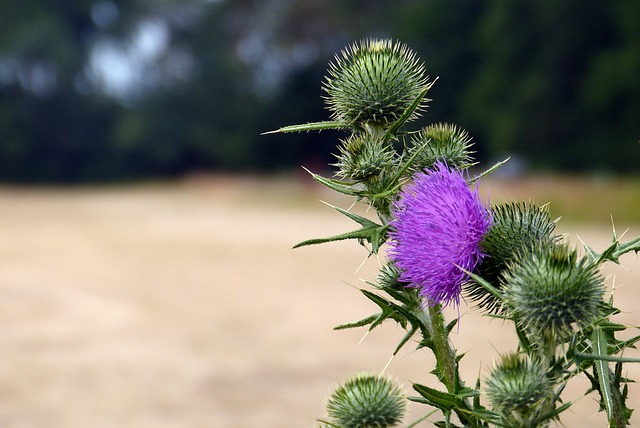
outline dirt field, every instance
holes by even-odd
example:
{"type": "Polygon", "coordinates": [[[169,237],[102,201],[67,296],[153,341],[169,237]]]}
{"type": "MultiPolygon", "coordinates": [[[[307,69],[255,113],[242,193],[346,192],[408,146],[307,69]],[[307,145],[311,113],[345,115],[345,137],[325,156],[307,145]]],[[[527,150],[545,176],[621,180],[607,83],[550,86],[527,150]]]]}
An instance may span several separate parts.
{"type": "MultiPolygon", "coordinates": [[[[323,414],[323,400],[337,382],[359,370],[382,371],[402,333],[390,325],[363,338],[363,331],[334,332],[331,327],[369,315],[375,309],[356,290],[377,271],[377,260],[371,259],[357,272],[367,253],[352,241],[294,250],[288,249],[300,240],[347,231],[353,224],[316,200],[329,198],[312,183],[294,185],[285,180],[211,178],[189,179],[178,183],[78,189],[26,189],[0,188],[0,428],[53,428],[310,427],[323,414]]],[[[510,350],[514,342],[509,330],[463,306],[459,332],[454,337],[456,346],[468,354],[462,362],[464,379],[471,383],[491,366],[494,353],[510,350]]],[[[626,312],[618,321],[638,324],[640,296],[634,289],[640,284],[640,262],[636,255],[622,258],[626,269],[614,268],[617,303],[626,312]]],[[[397,378],[410,393],[410,380],[433,385],[430,354],[407,347],[388,367],[387,373],[397,378]]],[[[606,427],[592,397],[580,399],[566,419],[566,427],[606,427]]],[[[572,226],[565,217],[561,227],[601,249],[609,240],[610,227],[572,226]]],[[[631,387],[632,405],[640,408],[640,387],[631,387]]],[[[572,385],[570,399],[579,398],[587,384],[572,385]]],[[[503,193],[518,197],[517,188],[498,188],[492,199],[503,193]]],[[[426,409],[413,405],[412,416],[420,415],[426,409]]],[[[634,225],[628,236],[640,235],[640,228],[634,225]]],[[[633,366],[630,375],[640,379],[640,371],[633,366]]],[[[640,410],[633,419],[640,426],[640,410]]]]}

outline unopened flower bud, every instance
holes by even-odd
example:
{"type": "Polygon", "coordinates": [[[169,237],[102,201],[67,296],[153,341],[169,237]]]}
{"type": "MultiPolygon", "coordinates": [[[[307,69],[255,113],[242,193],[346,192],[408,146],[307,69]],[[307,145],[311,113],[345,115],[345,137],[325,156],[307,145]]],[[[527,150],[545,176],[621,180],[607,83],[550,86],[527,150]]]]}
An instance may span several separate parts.
{"type": "Polygon", "coordinates": [[[410,156],[416,153],[416,157],[412,164],[412,170],[418,171],[428,168],[432,168],[439,161],[460,170],[469,168],[474,164],[470,149],[472,145],[470,137],[467,132],[454,125],[445,123],[438,123],[423,128],[411,137],[411,144],[408,151],[410,156]]]}
{"type": "MultiPolygon", "coordinates": [[[[364,128],[368,126],[380,127],[384,128],[398,119],[428,86],[424,65],[417,61],[414,53],[404,45],[387,40],[368,39],[352,45],[343,51],[341,56],[336,56],[335,61],[330,66],[329,73],[323,85],[328,106],[333,113],[334,119],[347,125],[356,125],[364,128]]],[[[416,119],[419,108],[410,119],[416,119]]]]}
{"type": "MultiPolygon", "coordinates": [[[[493,221],[490,229],[483,237],[480,245],[486,256],[478,266],[478,274],[497,289],[502,290],[504,286],[504,274],[508,263],[525,253],[540,249],[553,249],[558,239],[554,232],[556,223],[551,220],[547,208],[520,202],[497,205],[492,207],[493,221]]],[[[501,308],[501,302],[484,288],[472,280],[467,285],[465,289],[471,299],[477,302],[479,306],[490,312],[499,312],[501,308]]]]}
{"type": "Polygon", "coordinates": [[[344,141],[340,148],[340,153],[338,156],[338,161],[335,165],[338,169],[339,175],[352,180],[359,181],[364,181],[377,176],[383,171],[393,165],[395,156],[395,152],[392,147],[380,138],[363,133],[361,134],[354,134],[344,141]]]}
{"type": "Polygon", "coordinates": [[[328,414],[332,420],[333,426],[338,426],[342,428],[383,428],[396,426],[401,422],[404,415],[406,406],[405,399],[399,388],[391,381],[384,377],[367,374],[358,374],[334,391],[328,400],[327,405],[328,414]]]}
{"type": "Polygon", "coordinates": [[[492,370],[486,382],[486,389],[487,395],[495,411],[499,413],[504,420],[515,424],[508,426],[530,426],[523,423],[516,425],[519,421],[531,420],[540,403],[549,398],[553,392],[552,386],[542,365],[533,361],[527,356],[516,354],[509,354],[502,357],[492,370]]]}
{"type": "Polygon", "coordinates": [[[563,336],[571,332],[575,326],[584,327],[596,321],[601,307],[604,290],[603,279],[598,270],[598,266],[585,258],[579,260],[575,250],[571,250],[565,245],[558,245],[550,250],[539,249],[526,254],[510,263],[504,279],[508,306],[517,316],[523,326],[531,331],[547,336],[563,336]]]}

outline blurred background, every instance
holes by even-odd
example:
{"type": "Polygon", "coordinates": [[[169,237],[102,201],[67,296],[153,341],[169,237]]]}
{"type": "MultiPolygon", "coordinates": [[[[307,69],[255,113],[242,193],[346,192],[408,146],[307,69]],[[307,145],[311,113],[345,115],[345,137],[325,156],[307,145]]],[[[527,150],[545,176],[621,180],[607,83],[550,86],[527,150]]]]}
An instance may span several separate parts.
{"type": "Polygon", "coordinates": [[[327,119],[319,87],[331,58],[345,46],[364,37],[392,37],[410,45],[425,62],[430,75],[440,79],[429,94],[433,101],[423,122],[453,121],[471,132],[481,161],[514,154],[519,166],[536,169],[621,173],[635,172],[640,161],[640,4],[634,0],[610,2],[586,0],[508,2],[467,0],[376,1],[242,0],[26,0],[22,2],[0,1],[0,180],[7,182],[44,182],[75,183],[175,176],[196,171],[274,171],[329,160],[336,140],[332,134],[313,135],[259,136],[263,132],[285,125],[327,119]]]}
{"type": "MultiPolygon", "coordinates": [[[[563,217],[558,229],[579,246],[581,239],[599,251],[610,243],[612,223],[624,241],[640,234],[640,1],[538,0],[519,1],[443,0],[0,0],[0,426],[5,428],[170,427],[256,427],[311,426],[324,415],[323,400],[337,383],[359,370],[386,371],[411,391],[411,380],[435,387],[430,356],[409,344],[390,364],[391,354],[403,333],[391,325],[365,336],[363,331],[333,332],[333,326],[366,317],[376,310],[356,290],[375,277],[379,263],[353,241],[288,251],[298,241],[350,231],[355,225],[317,200],[347,208],[353,203],[310,183],[300,165],[325,172],[340,134],[330,132],[260,136],[281,126],[328,119],[320,88],[329,61],[345,46],[365,37],[390,37],[408,44],[425,63],[431,78],[440,77],[428,95],[433,101],[416,127],[439,121],[453,122],[470,132],[482,165],[512,156],[510,163],[481,183],[481,192],[495,202],[521,200],[550,204],[552,218],[563,217]]],[[[465,304],[446,316],[461,318],[454,345],[467,354],[460,369],[469,385],[485,373],[496,353],[514,349],[509,327],[489,321],[465,304]]],[[[640,259],[631,253],[605,272],[622,311],[617,321],[638,325],[640,259]]],[[[594,397],[581,398],[588,384],[569,385],[567,400],[577,400],[565,420],[566,427],[606,426],[594,397]]],[[[640,386],[631,385],[630,407],[640,407],[640,386]]],[[[628,376],[638,379],[640,370],[631,364],[628,376]]]]}

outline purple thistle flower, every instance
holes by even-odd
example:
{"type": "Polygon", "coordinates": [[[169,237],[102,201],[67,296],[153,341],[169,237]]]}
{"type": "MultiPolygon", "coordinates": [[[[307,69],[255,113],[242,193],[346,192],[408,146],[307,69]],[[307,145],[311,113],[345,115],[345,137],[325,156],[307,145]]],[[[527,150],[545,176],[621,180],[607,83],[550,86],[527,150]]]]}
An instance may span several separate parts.
{"type": "Polygon", "coordinates": [[[399,280],[419,289],[419,293],[429,305],[454,303],[459,305],[459,297],[462,286],[468,276],[461,268],[471,272],[484,255],[481,251],[479,245],[482,238],[491,225],[491,212],[482,204],[477,190],[471,191],[461,173],[456,170],[451,170],[445,163],[437,162],[432,170],[416,173],[412,184],[405,186],[393,208],[393,219],[390,223],[389,257],[400,270],[399,280]]]}

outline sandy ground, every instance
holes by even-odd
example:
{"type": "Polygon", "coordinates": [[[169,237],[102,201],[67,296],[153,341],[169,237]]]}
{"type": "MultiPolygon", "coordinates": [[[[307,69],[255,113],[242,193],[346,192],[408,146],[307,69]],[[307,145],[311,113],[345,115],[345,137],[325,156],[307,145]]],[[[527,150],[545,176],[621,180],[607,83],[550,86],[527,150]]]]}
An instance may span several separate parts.
{"type": "MultiPolygon", "coordinates": [[[[323,400],[338,382],[359,370],[382,371],[402,333],[392,324],[363,338],[363,330],[332,332],[334,325],[362,318],[376,309],[357,292],[377,271],[377,260],[371,259],[355,272],[367,254],[356,243],[348,242],[291,250],[290,246],[304,239],[344,232],[353,224],[316,200],[329,198],[313,184],[292,186],[284,180],[234,179],[219,177],[164,184],[74,189],[44,188],[28,189],[0,188],[0,426],[5,428],[180,427],[310,427],[323,414],[323,400]]],[[[513,348],[511,331],[463,306],[459,331],[453,336],[456,346],[468,354],[462,362],[463,377],[471,384],[490,367],[495,353],[513,348]]],[[[640,282],[640,262],[634,254],[622,259],[628,269],[614,268],[617,303],[626,313],[618,320],[638,324],[640,296],[634,289],[640,282]]],[[[387,373],[397,378],[409,393],[411,381],[434,385],[429,353],[407,347],[388,366],[387,373]]],[[[567,427],[607,426],[591,397],[580,399],[566,419],[567,427]]],[[[580,226],[574,229],[566,229],[601,249],[609,239],[609,228],[580,226]]],[[[571,385],[571,400],[579,397],[587,384],[571,385]]],[[[632,406],[640,404],[640,388],[632,387],[632,406]]],[[[415,404],[410,411],[414,418],[426,410],[415,404]]],[[[630,376],[640,377],[640,371],[631,366],[630,376]]],[[[632,420],[639,426],[640,413],[632,420]]],[[[640,234],[636,226],[629,233],[640,234]]]]}

